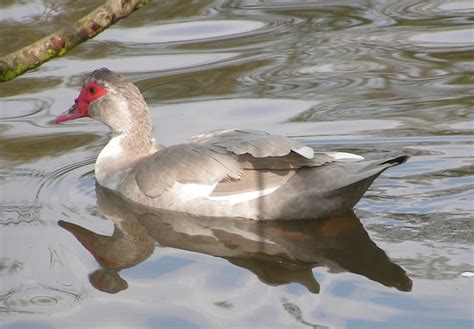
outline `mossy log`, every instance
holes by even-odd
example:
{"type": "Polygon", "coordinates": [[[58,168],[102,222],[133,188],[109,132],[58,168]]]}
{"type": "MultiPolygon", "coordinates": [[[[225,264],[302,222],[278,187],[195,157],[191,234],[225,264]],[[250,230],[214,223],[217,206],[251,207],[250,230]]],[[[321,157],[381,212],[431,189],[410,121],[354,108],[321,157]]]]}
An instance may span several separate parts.
{"type": "Polygon", "coordinates": [[[0,81],[8,81],[22,74],[26,71],[37,67],[52,58],[64,55],[68,50],[85,41],[93,37],[117,21],[127,16],[137,9],[151,1],[149,0],[107,0],[102,5],[69,26],[61,29],[50,35],[36,42],[9,54],[0,59],[0,81]]]}

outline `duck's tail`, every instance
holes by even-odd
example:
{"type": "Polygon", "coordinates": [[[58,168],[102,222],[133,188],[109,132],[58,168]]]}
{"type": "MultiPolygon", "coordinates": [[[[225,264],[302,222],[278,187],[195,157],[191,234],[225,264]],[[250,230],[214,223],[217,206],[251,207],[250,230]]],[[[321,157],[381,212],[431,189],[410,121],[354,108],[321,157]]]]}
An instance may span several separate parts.
{"type": "Polygon", "coordinates": [[[359,201],[377,177],[387,169],[401,164],[407,161],[409,157],[405,155],[402,155],[397,157],[388,159],[362,161],[344,164],[343,167],[345,174],[339,181],[338,184],[329,189],[328,195],[332,195],[339,199],[341,208],[351,208],[359,201]]]}
{"type": "Polygon", "coordinates": [[[410,157],[406,155],[402,155],[388,160],[387,160],[381,163],[379,164],[381,165],[385,165],[386,163],[390,167],[396,166],[405,163],[409,158],[410,157]]]}

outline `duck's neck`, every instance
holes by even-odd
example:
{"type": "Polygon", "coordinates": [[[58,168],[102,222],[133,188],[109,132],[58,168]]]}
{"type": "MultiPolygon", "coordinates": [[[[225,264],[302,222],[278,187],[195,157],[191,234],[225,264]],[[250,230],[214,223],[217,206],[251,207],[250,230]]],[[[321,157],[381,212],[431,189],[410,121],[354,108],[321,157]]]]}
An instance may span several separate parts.
{"type": "Polygon", "coordinates": [[[113,190],[117,190],[121,182],[128,174],[130,170],[137,162],[154,153],[160,148],[152,137],[147,133],[145,134],[141,133],[126,133],[114,134],[112,138],[100,153],[96,161],[95,168],[95,174],[97,182],[102,186],[113,190]]]}

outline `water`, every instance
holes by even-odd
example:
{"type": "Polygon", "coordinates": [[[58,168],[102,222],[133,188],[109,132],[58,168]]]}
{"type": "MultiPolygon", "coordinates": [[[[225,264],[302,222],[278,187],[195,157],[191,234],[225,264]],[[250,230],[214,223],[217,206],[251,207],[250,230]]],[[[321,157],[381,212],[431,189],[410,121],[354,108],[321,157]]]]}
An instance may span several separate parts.
{"type": "MultiPolygon", "coordinates": [[[[14,80],[0,85],[0,239],[0,322],[6,328],[123,327],[160,328],[214,328],[233,327],[300,328],[308,327],[351,328],[409,327],[469,328],[473,327],[473,258],[472,215],[474,200],[473,157],[473,6],[471,1],[402,1],[301,2],[265,1],[153,2],[76,49],[14,80]],[[245,127],[291,136],[320,149],[356,152],[367,157],[405,153],[411,156],[410,162],[385,172],[351,213],[325,221],[288,224],[200,220],[167,214],[158,217],[128,208],[96,187],[93,173],[95,157],[108,140],[107,129],[93,120],[80,120],[60,126],[49,122],[72,104],[86,74],[102,65],[121,72],[138,85],[149,104],[155,128],[154,136],[165,144],[177,143],[194,134],[218,128],[245,127]]],[[[3,1],[0,5],[0,54],[6,54],[78,18],[96,6],[96,1],[36,1],[26,2],[3,1]]]]}

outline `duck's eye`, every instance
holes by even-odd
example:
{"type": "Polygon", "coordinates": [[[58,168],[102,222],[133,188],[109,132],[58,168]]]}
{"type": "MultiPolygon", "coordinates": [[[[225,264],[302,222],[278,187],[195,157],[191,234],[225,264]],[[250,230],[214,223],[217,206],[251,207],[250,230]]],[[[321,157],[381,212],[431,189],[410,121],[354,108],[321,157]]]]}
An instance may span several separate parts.
{"type": "Polygon", "coordinates": [[[90,86],[89,89],[89,93],[93,95],[94,93],[95,95],[96,89],[96,88],[92,86],[90,86]]]}

